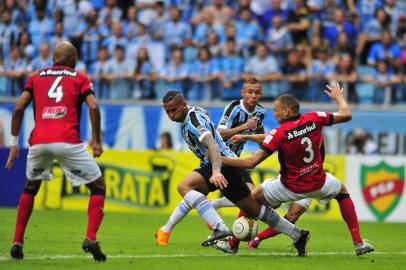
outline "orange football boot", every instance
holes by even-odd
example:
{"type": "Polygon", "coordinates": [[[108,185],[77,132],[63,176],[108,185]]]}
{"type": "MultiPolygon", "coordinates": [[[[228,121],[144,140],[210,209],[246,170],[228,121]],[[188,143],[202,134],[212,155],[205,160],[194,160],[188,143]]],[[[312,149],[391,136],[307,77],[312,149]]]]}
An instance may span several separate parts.
{"type": "Polygon", "coordinates": [[[155,234],[156,241],[157,245],[168,245],[169,240],[170,232],[164,232],[160,227],[155,234]]]}

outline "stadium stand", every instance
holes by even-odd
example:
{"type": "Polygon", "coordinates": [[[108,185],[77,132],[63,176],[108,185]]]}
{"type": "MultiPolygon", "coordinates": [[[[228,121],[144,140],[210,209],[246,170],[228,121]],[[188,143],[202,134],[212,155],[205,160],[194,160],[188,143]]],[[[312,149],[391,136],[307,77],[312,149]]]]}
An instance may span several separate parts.
{"type": "Polygon", "coordinates": [[[238,97],[243,79],[249,74],[255,74],[264,85],[264,99],[272,101],[277,95],[290,91],[306,102],[330,103],[322,93],[325,81],[338,80],[346,86],[346,94],[351,102],[362,104],[406,104],[406,1],[380,0],[267,0],[167,0],[163,1],[145,0],[140,1],[96,0],[7,0],[0,3],[0,97],[14,97],[20,94],[26,77],[31,73],[49,65],[54,45],[63,40],[68,40],[77,47],[81,60],[76,67],[92,76],[97,96],[102,99],[160,100],[166,89],[176,88],[189,99],[206,101],[231,99],[238,97]]]}

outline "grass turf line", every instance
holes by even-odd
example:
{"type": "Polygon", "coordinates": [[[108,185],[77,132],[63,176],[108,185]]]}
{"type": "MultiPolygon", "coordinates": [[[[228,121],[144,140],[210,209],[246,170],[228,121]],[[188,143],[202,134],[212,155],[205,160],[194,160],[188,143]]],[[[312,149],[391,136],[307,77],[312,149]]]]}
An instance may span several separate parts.
{"type": "MultiPolygon", "coordinates": [[[[153,234],[167,219],[167,215],[112,213],[107,213],[98,235],[103,251],[110,257],[106,263],[96,263],[80,249],[86,229],[87,212],[61,211],[34,211],[27,230],[24,250],[27,260],[15,261],[8,259],[16,215],[16,209],[0,209],[0,270],[11,269],[168,269],[198,270],[203,269],[239,269],[243,268],[260,269],[347,269],[403,269],[406,262],[406,224],[396,223],[361,223],[362,235],[376,246],[376,253],[360,257],[355,256],[349,233],[343,221],[321,221],[303,220],[298,222],[299,226],[310,230],[312,235],[309,245],[309,256],[305,258],[297,258],[289,246],[291,240],[285,236],[280,236],[264,241],[258,250],[246,250],[246,243],[241,243],[239,254],[235,256],[226,255],[212,248],[204,248],[199,245],[210,234],[203,220],[197,216],[186,217],[176,228],[171,236],[169,246],[159,247],[155,245],[153,234]]],[[[225,218],[231,228],[233,218],[225,218]]],[[[261,229],[266,227],[260,224],[261,229]]]]}

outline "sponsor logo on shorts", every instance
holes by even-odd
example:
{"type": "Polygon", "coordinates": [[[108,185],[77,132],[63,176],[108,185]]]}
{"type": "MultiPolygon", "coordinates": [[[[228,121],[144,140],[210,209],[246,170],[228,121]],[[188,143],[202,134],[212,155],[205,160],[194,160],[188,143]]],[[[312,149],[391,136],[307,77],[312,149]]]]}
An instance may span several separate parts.
{"type": "Polygon", "coordinates": [[[59,119],[63,117],[67,114],[67,107],[63,106],[54,106],[50,107],[46,107],[43,109],[42,118],[43,119],[59,119]]]}
{"type": "Polygon", "coordinates": [[[384,161],[381,162],[373,166],[362,165],[361,170],[361,185],[364,199],[372,213],[381,221],[385,220],[389,216],[399,203],[403,195],[405,171],[405,166],[401,166],[397,167],[391,166],[384,161]]]}

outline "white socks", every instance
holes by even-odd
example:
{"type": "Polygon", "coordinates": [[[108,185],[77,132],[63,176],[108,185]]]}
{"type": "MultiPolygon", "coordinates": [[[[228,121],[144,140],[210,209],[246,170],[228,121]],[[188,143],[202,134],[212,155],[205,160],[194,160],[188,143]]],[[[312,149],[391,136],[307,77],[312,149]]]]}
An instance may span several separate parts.
{"type": "Polygon", "coordinates": [[[235,205],[235,204],[225,197],[221,197],[221,198],[211,201],[212,206],[217,210],[218,209],[224,207],[234,207],[235,205]]]}
{"type": "Polygon", "coordinates": [[[190,190],[192,191],[187,192],[184,197],[184,201],[189,205],[196,209],[200,216],[205,219],[207,223],[211,225],[215,229],[222,231],[227,231],[229,230],[222,219],[218,214],[211,204],[207,199],[206,195],[194,190],[190,190]]]}
{"type": "Polygon", "coordinates": [[[187,204],[183,199],[174,210],[171,215],[169,219],[165,225],[161,228],[162,231],[167,232],[171,232],[176,225],[178,223],[187,215],[192,208],[192,207],[187,204]]]}
{"type": "Polygon", "coordinates": [[[258,219],[264,222],[275,229],[276,230],[287,235],[292,238],[295,243],[300,237],[301,235],[301,230],[284,218],[279,215],[274,209],[262,205],[260,213],[258,217],[258,219]]]}

